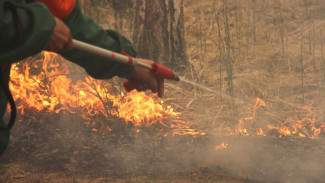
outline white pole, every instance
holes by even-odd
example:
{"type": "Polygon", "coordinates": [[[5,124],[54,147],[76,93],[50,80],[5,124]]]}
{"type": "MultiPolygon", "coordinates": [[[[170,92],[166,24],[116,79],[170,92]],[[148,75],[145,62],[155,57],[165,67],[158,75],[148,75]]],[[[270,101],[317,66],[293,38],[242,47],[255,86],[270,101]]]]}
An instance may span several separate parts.
{"type": "Polygon", "coordinates": [[[124,54],[117,53],[103,48],[96,46],[80,41],[73,39],[74,48],[79,50],[94,54],[95,55],[101,56],[105,58],[111,59],[124,64],[129,65],[138,66],[152,70],[152,66],[141,62],[138,62],[135,58],[123,55],[124,54]]]}

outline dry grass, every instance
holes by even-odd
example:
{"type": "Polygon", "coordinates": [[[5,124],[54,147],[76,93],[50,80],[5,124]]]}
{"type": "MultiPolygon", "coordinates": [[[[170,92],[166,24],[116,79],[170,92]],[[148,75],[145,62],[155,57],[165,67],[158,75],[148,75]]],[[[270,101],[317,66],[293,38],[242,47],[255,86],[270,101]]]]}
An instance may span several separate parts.
{"type": "MultiPolygon", "coordinates": [[[[324,2],[315,0],[306,2],[302,0],[256,1],[249,0],[241,1],[231,0],[225,1],[227,5],[227,12],[224,11],[223,1],[185,1],[185,19],[187,34],[188,52],[192,69],[186,76],[217,91],[230,94],[228,80],[233,79],[233,96],[247,105],[239,104],[232,105],[232,101],[204,92],[194,89],[188,94],[183,92],[175,103],[182,106],[183,113],[194,118],[196,123],[215,128],[223,124],[233,124],[241,117],[247,115],[251,112],[248,108],[258,96],[268,104],[267,110],[270,115],[258,123],[285,123],[288,117],[298,113],[302,107],[313,102],[313,108],[319,121],[324,121],[322,76],[321,43],[320,33],[325,23],[323,10],[325,6],[324,2]],[[232,76],[227,76],[227,50],[230,50],[230,58],[233,65],[232,76]],[[230,35],[231,46],[227,47],[227,34],[230,35]],[[224,18],[228,17],[228,25],[224,18]],[[272,116],[278,116],[274,120],[272,116]]],[[[175,90],[170,88],[173,94],[175,90]]]]}
{"type": "MultiPolygon", "coordinates": [[[[258,118],[257,126],[264,126],[268,124],[282,124],[287,123],[288,118],[299,113],[304,106],[313,102],[313,110],[316,115],[316,123],[325,121],[324,94],[324,70],[322,58],[321,43],[325,34],[319,32],[324,29],[325,19],[325,2],[320,0],[260,0],[226,0],[222,1],[212,0],[203,1],[195,0],[184,0],[186,38],[191,67],[184,75],[196,82],[207,86],[218,92],[225,94],[232,94],[235,98],[231,100],[212,93],[206,92],[189,85],[167,82],[165,103],[173,104],[177,111],[181,112],[183,118],[190,121],[199,128],[209,133],[217,134],[223,131],[225,126],[233,126],[243,117],[251,115],[250,107],[256,98],[260,98],[266,102],[267,108],[258,118]],[[233,84],[232,88],[228,85],[230,78],[233,84]],[[226,63],[231,64],[232,68],[227,67],[226,63]],[[227,16],[228,22],[224,21],[227,16]]],[[[204,173],[193,177],[182,176],[165,178],[133,177],[124,179],[70,176],[63,172],[47,173],[38,173],[39,169],[31,170],[29,165],[15,164],[10,164],[0,178],[0,182],[154,182],[208,182],[212,180],[218,180],[218,182],[246,182],[234,177],[230,177],[225,173],[219,173],[215,179],[208,179],[204,173]]],[[[107,21],[115,16],[106,9],[98,8],[99,13],[108,15],[96,17],[104,27],[114,27],[125,33],[128,38],[132,38],[130,20],[120,19],[113,21],[107,21]]],[[[213,172],[211,176],[216,176],[213,172]]]]}

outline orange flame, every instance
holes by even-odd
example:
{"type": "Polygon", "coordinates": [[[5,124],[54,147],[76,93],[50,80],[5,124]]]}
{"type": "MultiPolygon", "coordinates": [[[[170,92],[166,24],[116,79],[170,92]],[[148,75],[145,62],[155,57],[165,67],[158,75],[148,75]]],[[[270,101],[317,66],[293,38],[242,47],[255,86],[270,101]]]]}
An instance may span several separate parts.
{"type": "MultiPolygon", "coordinates": [[[[319,123],[315,126],[316,116],[312,110],[313,103],[310,103],[302,108],[301,116],[300,118],[296,115],[291,118],[291,124],[282,124],[275,126],[271,124],[267,124],[266,127],[269,131],[277,132],[271,134],[281,137],[296,135],[297,137],[313,139],[318,138],[321,133],[325,133],[325,123],[319,123]]],[[[257,110],[259,108],[262,106],[266,107],[266,103],[259,98],[257,98],[253,107],[253,111],[252,116],[247,117],[238,121],[238,124],[233,131],[230,127],[225,127],[225,131],[230,135],[238,135],[249,136],[247,135],[256,136],[254,135],[261,136],[266,136],[262,128],[255,129],[255,133],[253,130],[249,130],[245,127],[247,123],[246,122],[252,121],[255,119],[257,110]]]]}
{"type": "Polygon", "coordinates": [[[228,145],[229,144],[225,144],[223,141],[221,144],[216,146],[215,149],[217,150],[226,149],[228,145]]]}
{"type": "Polygon", "coordinates": [[[165,106],[162,100],[155,95],[147,95],[143,92],[139,92],[133,91],[126,95],[122,92],[116,92],[119,94],[112,94],[113,89],[112,85],[102,80],[96,80],[88,76],[85,79],[74,82],[70,79],[68,66],[58,55],[48,52],[43,52],[44,59],[32,60],[32,62],[22,62],[12,65],[11,74],[10,89],[16,102],[21,115],[24,115],[26,109],[37,111],[58,113],[67,111],[71,113],[75,113],[80,112],[82,117],[88,122],[85,123],[92,127],[92,131],[106,133],[112,130],[105,122],[113,116],[123,119],[126,124],[131,123],[136,127],[141,126],[151,126],[155,124],[159,124],[163,127],[173,129],[172,135],[176,134],[183,135],[187,134],[196,136],[205,134],[192,129],[189,124],[180,119],[179,113],[175,112],[171,106],[165,106]],[[105,120],[99,120],[97,116],[103,116],[105,120]],[[99,122],[100,129],[95,128],[99,122]],[[168,118],[168,124],[163,123],[168,118]]]}
{"type": "Polygon", "coordinates": [[[266,136],[264,133],[262,128],[258,128],[260,129],[257,129],[256,134],[259,136],[266,136]]]}
{"type": "Polygon", "coordinates": [[[246,135],[250,135],[247,133],[247,129],[245,128],[244,127],[244,122],[241,120],[239,120],[237,127],[236,125],[236,130],[237,134],[246,135]]]}

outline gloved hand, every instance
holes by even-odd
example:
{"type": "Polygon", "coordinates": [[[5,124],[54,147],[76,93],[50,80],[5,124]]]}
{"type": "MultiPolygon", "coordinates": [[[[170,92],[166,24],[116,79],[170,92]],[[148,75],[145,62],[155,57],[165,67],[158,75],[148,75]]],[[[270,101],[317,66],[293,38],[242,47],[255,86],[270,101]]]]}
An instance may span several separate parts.
{"type": "Polygon", "coordinates": [[[47,51],[57,52],[58,51],[65,51],[69,50],[73,48],[72,36],[70,30],[60,19],[55,17],[56,23],[56,27],[55,25],[54,31],[50,40],[47,45],[45,49],[47,51]]]}
{"type": "MultiPolygon", "coordinates": [[[[132,83],[134,88],[139,91],[145,91],[150,89],[153,93],[158,93],[159,98],[160,97],[163,97],[164,91],[164,79],[162,78],[158,78],[151,74],[150,70],[137,66],[135,66],[135,67],[131,73],[125,78],[129,80],[127,81],[130,83],[132,83]]],[[[138,63],[139,62],[142,62],[147,64],[150,65],[155,62],[149,60],[141,59],[137,58],[138,63]]]]}

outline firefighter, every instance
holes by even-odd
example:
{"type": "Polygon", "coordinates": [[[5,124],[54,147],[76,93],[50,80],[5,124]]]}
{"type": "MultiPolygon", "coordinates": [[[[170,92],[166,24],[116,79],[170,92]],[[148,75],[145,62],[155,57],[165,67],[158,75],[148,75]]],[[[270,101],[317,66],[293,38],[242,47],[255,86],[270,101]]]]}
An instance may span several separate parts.
{"type": "MultiPolygon", "coordinates": [[[[136,89],[141,91],[149,89],[153,92],[157,92],[160,97],[163,91],[163,81],[152,76],[148,70],[138,67],[127,66],[123,64],[109,60],[73,49],[72,38],[111,50],[117,52],[125,52],[132,57],[136,57],[136,52],[131,42],[117,32],[112,30],[105,30],[99,26],[90,18],[82,14],[78,0],[0,0],[0,28],[1,32],[0,37],[0,67],[1,67],[0,80],[0,155],[4,152],[9,141],[9,133],[15,118],[15,109],[14,102],[8,88],[10,69],[10,65],[23,59],[36,54],[43,50],[57,52],[67,59],[83,67],[89,75],[96,79],[108,79],[117,76],[136,81],[136,89]],[[4,122],[3,118],[8,100],[11,107],[11,118],[8,124],[4,122]]],[[[150,63],[153,61],[141,59],[136,59],[139,61],[150,63]]]]}

